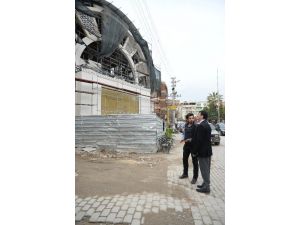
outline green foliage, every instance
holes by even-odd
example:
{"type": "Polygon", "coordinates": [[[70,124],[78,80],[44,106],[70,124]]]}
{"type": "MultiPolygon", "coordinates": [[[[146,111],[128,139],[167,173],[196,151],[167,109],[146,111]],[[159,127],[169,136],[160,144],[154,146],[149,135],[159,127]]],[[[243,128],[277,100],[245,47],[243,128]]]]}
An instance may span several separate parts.
{"type": "Polygon", "coordinates": [[[225,120],[225,105],[223,101],[223,96],[218,94],[217,92],[212,92],[207,98],[207,106],[203,109],[208,112],[209,118],[209,119],[217,121],[218,117],[218,100],[219,98],[220,106],[219,110],[220,114],[220,120],[225,120]]]}
{"type": "Polygon", "coordinates": [[[166,128],[165,134],[168,139],[171,139],[172,137],[173,130],[170,128],[166,128]]]}

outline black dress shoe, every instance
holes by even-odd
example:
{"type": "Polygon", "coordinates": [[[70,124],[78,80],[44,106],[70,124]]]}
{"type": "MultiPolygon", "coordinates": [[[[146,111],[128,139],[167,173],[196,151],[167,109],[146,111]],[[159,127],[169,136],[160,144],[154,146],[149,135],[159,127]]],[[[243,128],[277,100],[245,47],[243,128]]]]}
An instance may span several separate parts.
{"type": "Polygon", "coordinates": [[[206,194],[210,193],[210,189],[206,188],[200,188],[195,190],[198,192],[203,193],[208,193],[206,194]]]}
{"type": "Polygon", "coordinates": [[[204,184],[200,184],[202,185],[197,185],[197,188],[203,188],[204,184]]]}
{"type": "Polygon", "coordinates": [[[197,181],[197,179],[193,178],[191,182],[191,184],[195,184],[197,181]]]}
{"type": "Polygon", "coordinates": [[[189,176],[184,174],[180,176],[179,179],[189,178],[187,177],[189,176]]]}

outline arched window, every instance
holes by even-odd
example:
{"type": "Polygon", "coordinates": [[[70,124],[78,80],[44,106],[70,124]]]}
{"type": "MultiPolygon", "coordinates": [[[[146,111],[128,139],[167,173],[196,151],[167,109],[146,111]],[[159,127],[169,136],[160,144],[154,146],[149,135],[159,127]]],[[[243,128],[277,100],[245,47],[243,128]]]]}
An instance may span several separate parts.
{"type": "Polygon", "coordinates": [[[82,59],[87,60],[91,60],[99,64],[99,68],[100,68],[102,73],[109,76],[116,77],[120,79],[126,80],[127,82],[134,83],[134,77],[129,63],[127,59],[120,50],[116,49],[112,55],[107,57],[99,56],[99,54],[101,46],[101,41],[97,41],[92,43],[86,47],[81,56],[82,59]]]}

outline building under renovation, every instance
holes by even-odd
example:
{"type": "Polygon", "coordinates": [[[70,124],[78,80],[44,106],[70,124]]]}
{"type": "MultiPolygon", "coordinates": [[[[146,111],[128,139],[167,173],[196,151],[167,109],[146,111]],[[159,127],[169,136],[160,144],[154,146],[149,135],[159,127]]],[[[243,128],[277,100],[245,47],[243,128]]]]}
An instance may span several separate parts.
{"type": "Polygon", "coordinates": [[[134,25],[123,12],[110,3],[104,0],[76,0],[75,20],[76,29],[75,52],[76,56],[75,69],[75,89],[76,93],[75,102],[76,107],[75,134],[76,147],[92,146],[101,149],[142,152],[156,152],[158,148],[158,137],[163,134],[163,121],[155,114],[157,106],[156,100],[161,96],[161,73],[154,66],[151,54],[148,45],[134,25]]]}
{"type": "Polygon", "coordinates": [[[154,112],[154,104],[152,100],[160,94],[161,73],[154,66],[151,54],[148,45],[134,25],[123,12],[110,3],[104,0],[76,0],[75,20],[76,22],[76,57],[75,68],[76,116],[91,115],[124,114],[148,114],[154,112]]]}

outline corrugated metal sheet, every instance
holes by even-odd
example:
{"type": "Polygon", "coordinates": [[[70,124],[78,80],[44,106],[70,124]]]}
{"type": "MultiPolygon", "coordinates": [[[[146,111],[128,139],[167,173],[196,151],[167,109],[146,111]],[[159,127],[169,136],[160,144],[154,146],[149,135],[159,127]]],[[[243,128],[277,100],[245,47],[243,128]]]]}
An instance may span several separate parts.
{"type": "Polygon", "coordinates": [[[76,116],[75,125],[75,143],[77,147],[92,146],[102,149],[136,152],[156,152],[158,148],[157,145],[157,140],[163,133],[163,127],[162,120],[154,114],[124,114],[120,115],[113,115],[91,116],[76,116]]]}

